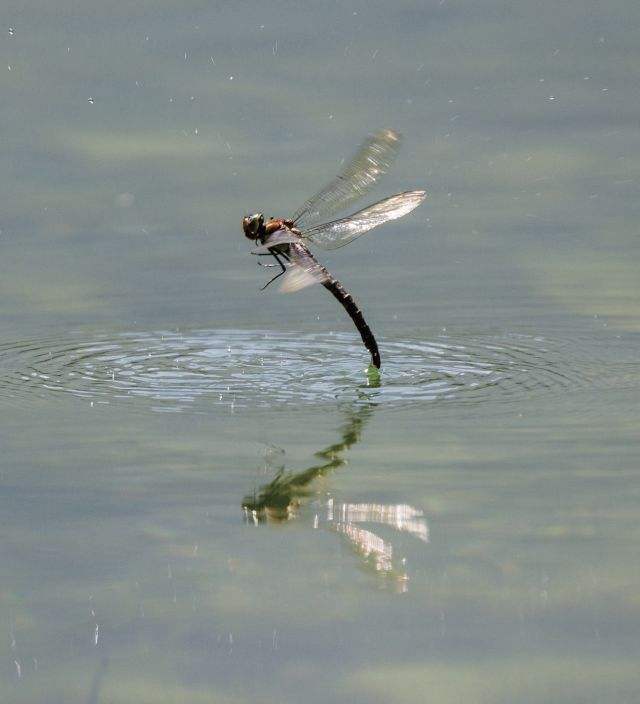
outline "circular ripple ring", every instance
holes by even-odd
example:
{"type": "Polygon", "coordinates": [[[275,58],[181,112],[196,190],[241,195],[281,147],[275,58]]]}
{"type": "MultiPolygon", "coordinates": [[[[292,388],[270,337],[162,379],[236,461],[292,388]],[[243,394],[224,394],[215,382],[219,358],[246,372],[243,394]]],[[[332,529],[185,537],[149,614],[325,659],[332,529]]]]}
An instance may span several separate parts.
{"type": "Polygon", "coordinates": [[[429,341],[381,339],[385,359],[379,387],[368,386],[364,369],[366,361],[356,334],[313,334],[227,330],[202,330],[198,331],[125,333],[32,340],[0,346],[0,397],[18,399],[34,394],[41,396],[66,394],[100,403],[132,402],[160,411],[205,411],[215,404],[265,407],[314,404],[341,401],[362,401],[396,407],[436,401],[471,404],[493,399],[514,400],[536,392],[584,388],[593,383],[587,367],[567,359],[566,348],[549,340],[517,335],[460,338],[441,336],[429,341]]]}

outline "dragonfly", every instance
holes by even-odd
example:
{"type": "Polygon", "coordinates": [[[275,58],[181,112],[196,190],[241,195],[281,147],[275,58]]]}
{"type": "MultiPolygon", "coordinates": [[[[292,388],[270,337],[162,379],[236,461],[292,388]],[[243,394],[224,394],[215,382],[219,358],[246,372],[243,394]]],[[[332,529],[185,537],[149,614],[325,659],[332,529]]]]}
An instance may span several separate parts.
{"type": "Polygon", "coordinates": [[[315,245],[328,251],[345,246],[364,234],[379,226],[408,214],[420,205],[427,195],[425,190],[406,191],[380,200],[346,217],[325,221],[364,196],[388,170],[396,157],[401,141],[400,135],[392,129],[383,129],[367,138],[340,172],[321,190],[313,196],[289,219],[279,218],[265,219],[263,213],[250,214],[243,218],[242,225],[245,236],[257,245],[250,253],[259,257],[272,257],[276,262],[261,265],[267,267],[280,267],[280,271],[262,287],[262,291],[274,281],[282,277],[280,291],[287,293],[298,291],[315,284],[321,284],[338,300],[354,323],[370,355],[373,366],[380,369],[381,359],[377,342],[360,308],[348,291],[315,257],[310,248],[315,245]]]}

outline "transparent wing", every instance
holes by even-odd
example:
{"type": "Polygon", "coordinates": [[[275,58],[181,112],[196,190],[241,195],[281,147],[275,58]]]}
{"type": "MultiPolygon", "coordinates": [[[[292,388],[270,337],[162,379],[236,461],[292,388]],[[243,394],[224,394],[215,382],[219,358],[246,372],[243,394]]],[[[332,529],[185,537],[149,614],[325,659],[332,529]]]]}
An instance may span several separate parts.
{"type": "Polygon", "coordinates": [[[305,202],[292,218],[297,227],[303,228],[317,222],[320,217],[325,218],[333,215],[364,195],[391,166],[400,145],[400,135],[391,129],[384,129],[369,137],[361,146],[353,158],[339,174],[324,188],[305,202]]]}
{"type": "Polygon", "coordinates": [[[283,279],[279,289],[282,293],[290,293],[295,292],[315,284],[322,283],[328,279],[329,275],[326,269],[317,262],[310,253],[301,248],[296,247],[290,250],[291,260],[288,266],[287,272],[283,275],[283,279]]]}
{"type": "Polygon", "coordinates": [[[270,253],[271,248],[281,244],[301,243],[301,238],[290,230],[288,229],[282,228],[271,234],[266,243],[258,246],[250,251],[250,254],[257,255],[270,253]]]}
{"type": "Polygon", "coordinates": [[[426,198],[426,193],[423,189],[401,193],[382,200],[350,216],[310,228],[302,232],[302,237],[325,249],[334,249],[344,246],[363,234],[374,228],[387,222],[404,216],[416,208],[426,198]]]}

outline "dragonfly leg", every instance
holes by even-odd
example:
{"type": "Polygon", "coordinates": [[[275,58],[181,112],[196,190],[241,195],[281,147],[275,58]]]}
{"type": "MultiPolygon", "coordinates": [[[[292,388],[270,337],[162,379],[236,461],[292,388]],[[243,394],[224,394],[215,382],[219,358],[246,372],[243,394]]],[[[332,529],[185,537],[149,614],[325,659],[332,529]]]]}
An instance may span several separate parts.
{"type": "MultiPolygon", "coordinates": [[[[281,268],[280,272],[266,283],[260,290],[262,291],[266,289],[270,284],[281,276],[287,271],[285,266],[279,257],[279,255],[273,252],[273,256],[281,268]]],[[[275,263],[270,265],[263,265],[266,266],[275,266],[275,263]]]]}
{"type": "MultiPolygon", "coordinates": [[[[275,254],[271,252],[265,252],[257,253],[251,252],[254,256],[261,257],[267,257],[275,256],[275,254]]],[[[282,266],[280,263],[276,264],[271,263],[269,264],[262,263],[261,261],[257,261],[258,265],[267,268],[271,268],[279,265],[282,266]]]]}

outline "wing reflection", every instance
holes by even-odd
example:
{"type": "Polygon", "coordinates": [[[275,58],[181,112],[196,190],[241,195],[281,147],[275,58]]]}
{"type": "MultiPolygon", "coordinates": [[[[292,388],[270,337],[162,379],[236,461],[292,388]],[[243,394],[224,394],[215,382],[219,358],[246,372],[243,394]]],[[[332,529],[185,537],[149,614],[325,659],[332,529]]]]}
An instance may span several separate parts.
{"type": "Polygon", "coordinates": [[[346,536],[359,553],[367,560],[372,559],[372,565],[377,572],[389,573],[393,571],[393,549],[390,542],[385,541],[374,533],[368,530],[359,527],[354,524],[338,522],[334,526],[336,531],[346,536]]]}
{"type": "Polygon", "coordinates": [[[382,504],[345,503],[340,506],[340,522],[347,524],[361,522],[371,522],[389,525],[399,531],[405,531],[425,542],[429,541],[428,528],[425,521],[423,512],[418,510],[407,504],[390,505],[382,504]]]}
{"type": "MultiPolygon", "coordinates": [[[[429,529],[422,511],[408,504],[393,504],[337,502],[332,498],[323,498],[313,484],[319,478],[346,464],[342,454],[359,441],[365,425],[373,413],[373,405],[350,408],[346,422],[341,429],[342,440],[318,452],[314,455],[323,461],[299,472],[286,472],[283,464],[277,468],[275,477],[255,493],[244,498],[242,503],[245,519],[249,524],[280,523],[300,518],[304,506],[313,509],[313,527],[331,530],[343,536],[361,558],[364,566],[383,576],[392,578],[397,590],[404,592],[409,587],[405,559],[396,557],[392,540],[373,531],[373,525],[391,529],[397,533],[405,533],[425,543],[429,543],[429,529]]],[[[266,465],[271,464],[273,459],[282,457],[285,452],[271,446],[265,450],[266,465]]]]}

